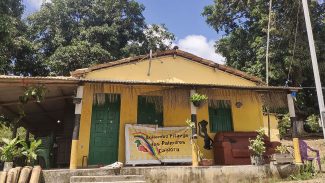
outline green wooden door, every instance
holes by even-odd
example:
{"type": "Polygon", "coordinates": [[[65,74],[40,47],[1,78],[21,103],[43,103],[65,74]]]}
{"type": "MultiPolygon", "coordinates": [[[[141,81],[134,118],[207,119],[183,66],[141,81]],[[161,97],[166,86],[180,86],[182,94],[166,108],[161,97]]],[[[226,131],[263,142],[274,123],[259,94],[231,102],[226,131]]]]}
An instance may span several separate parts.
{"type": "Polygon", "coordinates": [[[116,96],[111,97],[112,94],[105,94],[105,103],[101,105],[94,104],[92,111],[91,133],[90,135],[89,158],[88,165],[105,164],[110,164],[116,162],[118,159],[118,145],[120,114],[120,95],[114,94],[116,96]],[[114,99],[112,102],[112,97],[114,99]]]}

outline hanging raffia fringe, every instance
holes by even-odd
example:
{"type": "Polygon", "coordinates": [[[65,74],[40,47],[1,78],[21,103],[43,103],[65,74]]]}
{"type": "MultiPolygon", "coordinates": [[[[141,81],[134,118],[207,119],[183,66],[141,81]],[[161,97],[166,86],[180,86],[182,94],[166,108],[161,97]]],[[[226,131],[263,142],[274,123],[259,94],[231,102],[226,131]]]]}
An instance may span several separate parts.
{"type": "MultiPolygon", "coordinates": [[[[107,101],[111,103],[113,103],[117,101],[118,97],[118,95],[121,91],[121,86],[117,85],[100,83],[92,83],[91,85],[90,83],[90,88],[93,92],[93,98],[94,104],[99,105],[103,105],[107,101]]],[[[125,89],[128,90],[132,90],[132,87],[128,86],[124,86],[125,89]]]]}
{"type": "MultiPolygon", "coordinates": [[[[188,107],[188,109],[190,105],[189,98],[189,90],[187,89],[178,88],[174,87],[159,87],[155,90],[143,92],[140,92],[139,95],[146,96],[162,96],[164,104],[162,105],[166,106],[166,109],[169,110],[173,110],[178,107],[188,107]]],[[[161,101],[156,101],[159,102],[161,101]]]]}
{"type": "Polygon", "coordinates": [[[95,105],[104,105],[106,101],[105,94],[103,93],[96,93],[93,95],[94,99],[93,100],[95,105]]]}
{"type": "Polygon", "coordinates": [[[260,92],[261,96],[264,107],[268,107],[273,110],[276,109],[287,108],[287,99],[286,92],[270,91],[268,92],[260,92]]]}
{"type": "Polygon", "coordinates": [[[196,91],[201,94],[205,94],[209,99],[209,104],[211,105],[218,106],[219,104],[223,105],[227,105],[228,104],[223,104],[217,101],[224,100],[228,100],[233,99],[237,102],[242,102],[244,98],[249,98],[251,102],[257,102],[261,99],[259,99],[259,95],[257,92],[248,90],[244,90],[226,89],[215,89],[207,88],[203,88],[196,91]]]}
{"type": "Polygon", "coordinates": [[[91,92],[92,90],[93,96],[93,103],[96,105],[101,105],[105,104],[106,100],[104,92],[104,84],[102,83],[92,83],[90,84],[89,85],[91,92]]]}
{"type": "Polygon", "coordinates": [[[104,93],[104,85],[106,84],[102,83],[90,83],[92,84],[88,84],[90,89],[93,93],[104,93]]]}
{"type": "Polygon", "coordinates": [[[231,106],[230,100],[209,100],[209,106],[216,108],[230,108],[231,106]]]}
{"type": "Polygon", "coordinates": [[[162,112],[163,110],[163,97],[161,96],[145,96],[145,98],[146,102],[154,105],[156,111],[158,112],[162,112]]]}
{"type": "MultiPolygon", "coordinates": [[[[140,96],[151,96],[147,98],[147,102],[154,103],[157,110],[162,110],[165,105],[167,110],[173,110],[176,108],[181,106],[185,108],[190,108],[190,88],[185,88],[166,86],[143,86],[129,85],[113,84],[95,83],[91,83],[90,88],[94,94],[94,102],[101,105],[105,103],[106,99],[113,103],[117,99],[117,95],[109,95],[109,97],[105,97],[105,93],[112,94],[118,94],[122,92],[128,93],[131,98],[140,96]],[[161,96],[163,97],[156,97],[161,96]]],[[[259,102],[262,98],[263,105],[271,108],[272,109],[284,108],[288,106],[287,105],[286,92],[272,91],[260,92],[248,90],[229,89],[207,88],[196,89],[198,93],[207,95],[209,99],[209,105],[221,105],[223,106],[228,105],[229,102],[218,102],[221,100],[226,100],[233,99],[237,102],[242,102],[245,97],[245,99],[249,98],[251,102],[259,102]]]]}
{"type": "Polygon", "coordinates": [[[190,108],[190,103],[189,99],[190,97],[190,92],[188,89],[176,88],[170,88],[172,89],[162,91],[162,94],[165,98],[167,108],[173,110],[178,107],[190,108]]]}

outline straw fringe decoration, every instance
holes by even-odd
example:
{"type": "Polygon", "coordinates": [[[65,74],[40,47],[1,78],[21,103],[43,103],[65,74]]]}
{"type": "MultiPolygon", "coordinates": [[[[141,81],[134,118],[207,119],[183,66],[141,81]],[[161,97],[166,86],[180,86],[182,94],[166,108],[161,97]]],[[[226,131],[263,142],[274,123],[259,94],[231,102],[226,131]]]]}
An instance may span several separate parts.
{"type": "Polygon", "coordinates": [[[173,110],[178,107],[190,107],[190,102],[189,100],[190,94],[189,90],[180,88],[172,87],[165,87],[161,88],[161,87],[157,90],[142,92],[141,95],[146,95],[163,96],[163,100],[164,104],[166,110],[173,110]]]}
{"type": "Polygon", "coordinates": [[[268,107],[273,110],[276,109],[287,108],[287,97],[285,92],[264,92],[262,93],[261,94],[261,98],[264,105],[264,107],[268,107]]]}
{"type": "Polygon", "coordinates": [[[231,107],[231,103],[230,100],[209,100],[209,106],[216,108],[229,108],[231,107]]]}
{"type": "MultiPolygon", "coordinates": [[[[148,101],[155,103],[164,103],[163,106],[156,105],[157,109],[173,110],[178,107],[190,108],[190,88],[186,88],[165,86],[147,86],[127,85],[115,84],[93,83],[89,84],[91,90],[94,94],[94,101],[98,104],[104,104],[106,99],[105,97],[105,93],[118,94],[122,92],[128,93],[133,101],[132,97],[136,97],[140,95],[145,96],[156,96],[156,97],[148,97],[148,101]],[[161,97],[156,98],[162,95],[162,100],[161,97]]],[[[286,93],[281,91],[260,91],[262,92],[247,90],[223,89],[213,88],[200,88],[196,91],[201,94],[205,94],[209,99],[209,104],[214,105],[220,105],[213,101],[222,100],[228,100],[232,99],[239,102],[243,102],[243,99],[249,98],[251,102],[262,102],[264,106],[268,106],[272,109],[283,108],[287,107],[286,93]]],[[[107,98],[112,102],[116,101],[116,96],[107,98]]]]}

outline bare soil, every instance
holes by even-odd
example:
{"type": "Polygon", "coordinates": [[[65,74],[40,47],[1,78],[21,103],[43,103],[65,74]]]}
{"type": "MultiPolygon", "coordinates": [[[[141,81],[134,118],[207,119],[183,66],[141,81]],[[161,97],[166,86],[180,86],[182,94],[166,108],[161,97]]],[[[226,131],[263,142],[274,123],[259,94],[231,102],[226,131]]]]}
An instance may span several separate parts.
{"type": "MultiPolygon", "coordinates": [[[[283,181],[283,183],[296,183],[300,182],[305,183],[325,183],[325,141],[321,136],[317,135],[317,136],[306,137],[298,138],[304,140],[308,145],[314,149],[315,149],[319,150],[320,154],[321,161],[322,167],[322,171],[316,175],[313,179],[308,180],[290,181],[283,181]]],[[[292,147],[292,139],[288,138],[289,139],[281,140],[281,143],[290,147],[292,147]]],[[[312,153],[309,153],[310,156],[314,156],[317,154],[312,153]]],[[[279,181],[274,181],[277,182],[279,181]]]]}

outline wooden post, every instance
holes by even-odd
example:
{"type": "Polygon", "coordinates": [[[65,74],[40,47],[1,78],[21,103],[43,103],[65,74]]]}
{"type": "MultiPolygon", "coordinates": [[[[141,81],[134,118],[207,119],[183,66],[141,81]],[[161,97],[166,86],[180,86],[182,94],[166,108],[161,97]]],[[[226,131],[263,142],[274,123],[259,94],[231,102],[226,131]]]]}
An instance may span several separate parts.
{"type": "Polygon", "coordinates": [[[292,130],[293,145],[294,149],[295,161],[296,164],[300,164],[302,163],[299,146],[299,142],[297,130],[296,119],[295,111],[294,107],[294,103],[292,93],[288,93],[290,94],[287,94],[288,105],[290,117],[292,130]]]}
{"type": "Polygon", "coordinates": [[[74,100],[75,106],[75,117],[73,133],[72,138],[71,150],[70,165],[70,169],[77,169],[77,163],[78,149],[79,131],[81,114],[82,104],[83,90],[83,86],[78,86],[76,96],[74,100]]]}
{"type": "MultiPolygon", "coordinates": [[[[31,172],[31,175],[29,183],[38,183],[40,182],[40,178],[42,169],[40,166],[34,166],[34,167],[31,172]]],[[[61,177],[57,177],[58,179],[61,177]]]]}
{"type": "Polygon", "coordinates": [[[20,172],[18,183],[28,183],[29,181],[30,175],[32,171],[33,168],[30,166],[24,166],[26,167],[22,168],[21,173],[20,172]]]}
{"type": "MultiPolygon", "coordinates": [[[[195,123],[194,129],[193,127],[192,130],[192,136],[191,140],[192,148],[192,166],[196,167],[197,166],[199,165],[198,155],[197,138],[197,109],[191,101],[191,121],[195,123]]],[[[191,96],[195,94],[196,93],[195,90],[190,90],[190,94],[191,96]]]]}
{"type": "Polygon", "coordinates": [[[7,175],[7,171],[0,171],[0,183],[6,183],[7,175]]]}

